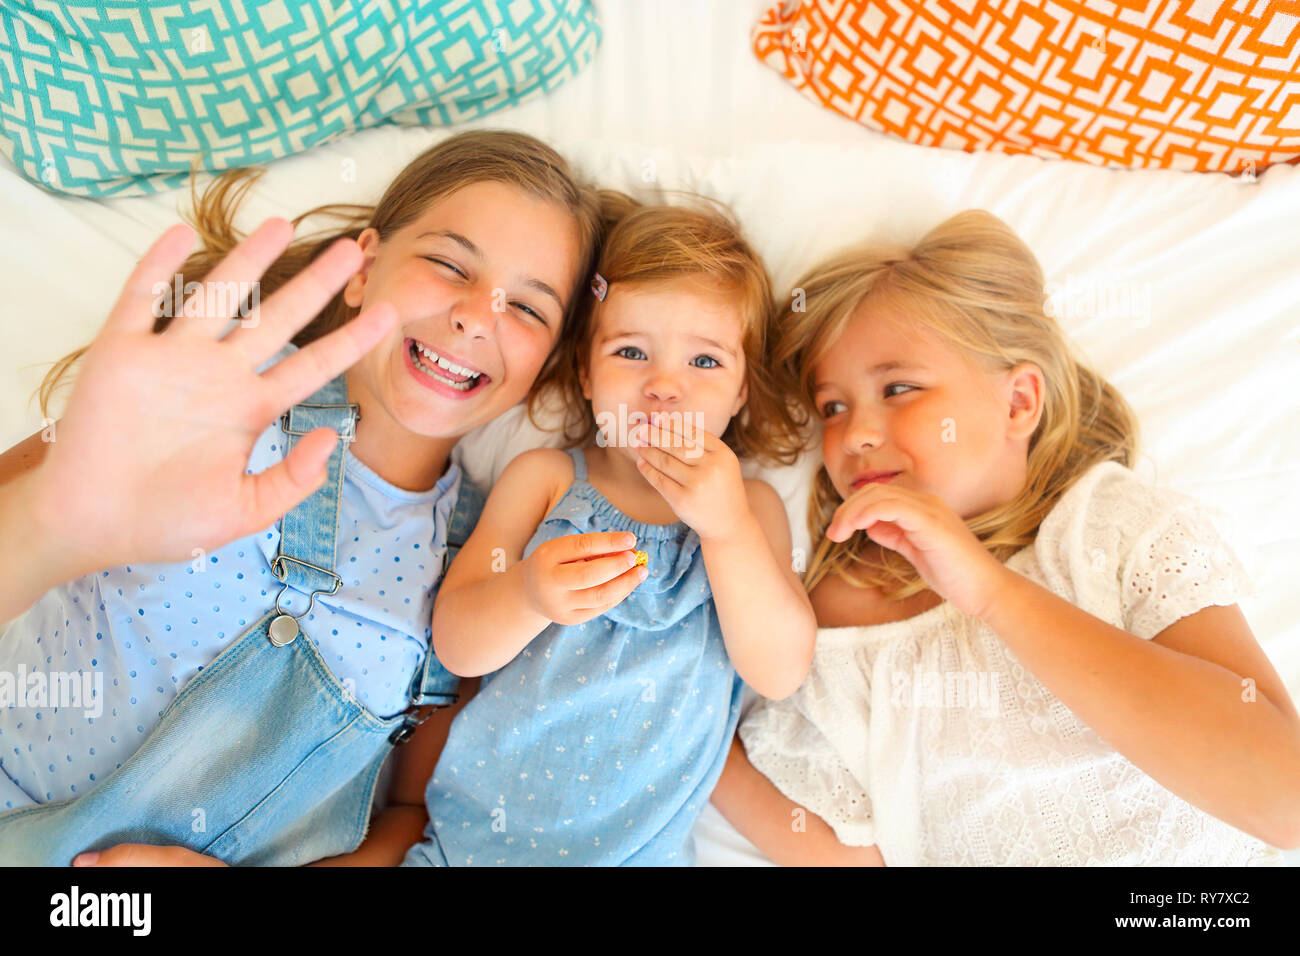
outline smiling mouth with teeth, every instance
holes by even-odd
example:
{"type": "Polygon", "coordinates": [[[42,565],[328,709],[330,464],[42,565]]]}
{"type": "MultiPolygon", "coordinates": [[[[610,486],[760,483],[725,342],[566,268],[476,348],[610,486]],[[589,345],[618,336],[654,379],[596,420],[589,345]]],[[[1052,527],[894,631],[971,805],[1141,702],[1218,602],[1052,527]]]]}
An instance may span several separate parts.
{"type": "Polygon", "coordinates": [[[425,374],[437,381],[459,391],[469,391],[482,382],[488,381],[489,377],[482,373],[462,367],[448,360],[413,339],[408,349],[414,366],[425,374]]]}

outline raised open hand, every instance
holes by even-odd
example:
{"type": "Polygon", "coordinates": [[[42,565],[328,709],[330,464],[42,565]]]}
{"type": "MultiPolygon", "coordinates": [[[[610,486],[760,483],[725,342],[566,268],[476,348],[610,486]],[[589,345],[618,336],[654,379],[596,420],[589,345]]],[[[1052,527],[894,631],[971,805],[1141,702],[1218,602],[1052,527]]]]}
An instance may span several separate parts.
{"type": "Polygon", "coordinates": [[[197,549],[209,550],[268,526],[320,486],[337,434],[325,427],[301,437],[286,460],[258,475],[244,474],[256,438],[282,412],[352,365],[390,330],[396,318],[392,305],[379,304],[258,375],[255,369],[273,356],[320,311],[362,263],[357,243],[341,239],[225,335],[240,298],[210,292],[255,283],[293,238],[291,223],[270,218],[221,261],[162,333],[153,333],[157,284],[170,284],[193,246],[193,231],[185,225],[174,226],[152,245],[127,281],[113,309],[88,351],[50,448],[29,486],[38,527],[60,551],[61,568],[82,573],[130,562],[189,560],[197,549]]]}

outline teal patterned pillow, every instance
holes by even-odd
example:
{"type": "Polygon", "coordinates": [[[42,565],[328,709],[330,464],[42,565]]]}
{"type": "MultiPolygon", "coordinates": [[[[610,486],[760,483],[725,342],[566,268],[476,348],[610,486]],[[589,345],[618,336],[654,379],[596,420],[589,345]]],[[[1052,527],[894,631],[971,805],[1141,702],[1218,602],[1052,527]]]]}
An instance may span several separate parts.
{"type": "Polygon", "coordinates": [[[193,162],[210,171],[260,164],[377,124],[447,125],[484,115],[558,86],[592,60],[601,35],[590,0],[110,0],[20,0],[0,5],[0,147],[24,175],[50,189],[88,197],[138,196],[184,185],[193,162]]]}

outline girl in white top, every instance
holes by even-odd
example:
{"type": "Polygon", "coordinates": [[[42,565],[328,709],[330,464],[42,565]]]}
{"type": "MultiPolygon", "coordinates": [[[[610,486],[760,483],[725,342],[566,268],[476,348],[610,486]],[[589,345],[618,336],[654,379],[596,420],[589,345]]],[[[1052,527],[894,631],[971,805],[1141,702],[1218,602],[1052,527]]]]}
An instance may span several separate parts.
{"type": "Polygon", "coordinates": [[[743,722],[713,801],[738,829],[777,862],[913,865],[1237,864],[1275,862],[1300,839],[1300,716],[1235,603],[1251,584],[1204,508],[1186,496],[1149,487],[1129,470],[1137,448],[1137,420],[1119,393],[1075,360],[1059,327],[1043,313],[1043,274],[1031,253],[1000,219],[970,210],[936,227],[908,254],[848,250],[800,280],[807,309],[785,315],[776,352],[823,424],[823,461],[808,513],[815,550],[805,579],[820,626],[812,672],[793,697],[757,703],[743,722]]]}

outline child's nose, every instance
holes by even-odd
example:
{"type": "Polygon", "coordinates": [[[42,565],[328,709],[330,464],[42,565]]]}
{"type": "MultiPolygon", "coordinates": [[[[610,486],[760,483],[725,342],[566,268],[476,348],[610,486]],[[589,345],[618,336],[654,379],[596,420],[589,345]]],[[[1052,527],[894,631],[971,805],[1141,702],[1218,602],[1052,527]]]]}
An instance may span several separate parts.
{"type": "Polygon", "coordinates": [[[883,433],[882,426],[878,419],[856,411],[852,416],[847,427],[843,432],[843,444],[846,452],[855,454],[860,452],[864,447],[878,448],[883,441],[883,433]]]}
{"type": "Polygon", "coordinates": [[[458,332],[463,332],[471,338],[485,338],[493,332],[500,315],[495,306],[494,295],[490,292],[468,292],[452,306],[450,314],[452,325],[458,332]]]}
{"type": "Polygon", "coordinates": [[[645,386],[644,393],[648,398],[658,401],[677,401],[681,396],[681,383],[675,375],[662,371],[652,372],[645,386]]]}

